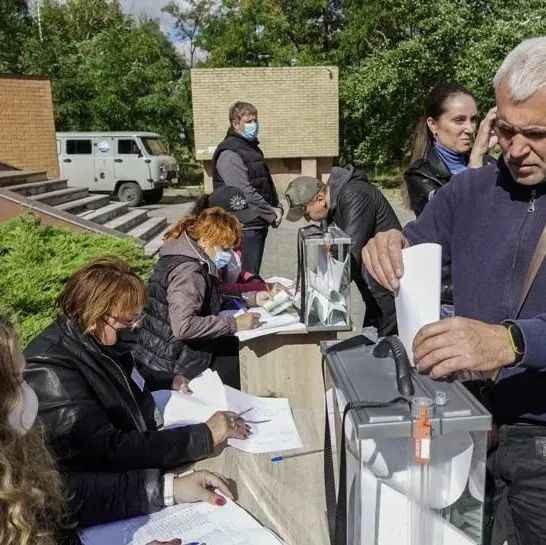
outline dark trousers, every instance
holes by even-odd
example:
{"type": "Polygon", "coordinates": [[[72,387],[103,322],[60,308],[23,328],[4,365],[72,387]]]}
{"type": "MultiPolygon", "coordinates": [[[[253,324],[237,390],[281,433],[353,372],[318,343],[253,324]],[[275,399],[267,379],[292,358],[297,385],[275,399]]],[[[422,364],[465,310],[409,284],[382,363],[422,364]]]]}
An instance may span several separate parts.
{"type": "Polygon", "coordinates": [[[508,545],[546,545],[546,426],[521,424],[501,426],[498,432],[498,446],[490,452],[487,463],[488,475],[488,494],[489,502],[486,506],[486,528],[484,545],[502,545],[507,541],[508,545]]]}
{"type": "Polygon", "coordinates": [[[365,305],[365,313],[363,327],[372,326],[376,328],[379,336],[386,336],[397,333],[397,325],[394,298],[393,293],[379,285],[372,277],[366,274],[366,280],[358,274],[353,276],[361,295],[365,305]]]}
{"type": "Polygon", "coordinates": [[[242,264],[243,271],[248,272],[254,275],[259,275],[263,257],[268,228],[265,227],[260,229],[247,229],[243,230],[243,241],[242,264]]]}
{"type": "Polygon", "coordinates": [[[223,336],[217,338],[202,340],[196,340],[188,341],[188,345],[195,350],[208,353],[212,355],[210,369],[218,373],[223,383],[237,389],[241,388],[240,375],[239,346],[239,339],[235,336],[223,336]]]}

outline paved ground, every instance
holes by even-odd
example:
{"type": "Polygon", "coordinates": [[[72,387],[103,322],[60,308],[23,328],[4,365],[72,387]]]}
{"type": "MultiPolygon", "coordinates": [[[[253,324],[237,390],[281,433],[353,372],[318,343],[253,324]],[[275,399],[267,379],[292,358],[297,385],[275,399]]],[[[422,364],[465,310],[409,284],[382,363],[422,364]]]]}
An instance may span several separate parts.
{"type": "MultiPolygon", "coordinates": [[[[297,271],[297,252],[296,245],[298,228],[306,223],[303,221],[296,223],[284,221],[278,229],[270,229],[266,244],[262,269],[263,276],[278,275],[295,279],[297,271]]],[[[176,190],[168,190],[164,198],[160,204],[145,207],[151,216],[162,215],[167,217],[169,223],[173,223],[190,212],[195,199],[187,196],[176,190]]],[[[402,207],[399,190],[385,190],[384,193],[395,210],[402,224],[404,224],[414,218],[413,213],[402,207]]],[[[360,326],[363,320],[363,304],[357,289],[353,283],[351,294],[352,315],[354,324],[360,326]]]]}

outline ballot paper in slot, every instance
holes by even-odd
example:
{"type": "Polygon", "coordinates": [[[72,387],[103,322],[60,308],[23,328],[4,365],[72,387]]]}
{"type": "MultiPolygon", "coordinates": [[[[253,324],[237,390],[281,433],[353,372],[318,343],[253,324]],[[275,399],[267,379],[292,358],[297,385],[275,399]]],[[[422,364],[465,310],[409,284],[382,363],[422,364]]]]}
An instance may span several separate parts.
{"type": "Polygon", "coordinates": [[[207,370],[200,376],[188,383],[194,394],[163,390],[152,393],[158,407],[162,412],[165,428],[206,422],[217,411],[231,411],[244,414],[243,418],[248,421],[253,434],[246,440],[229,439],[228,444],[240,450],[251,453],[267,453],[302,448],[303,444],[297,430],[288,400],[284,398],[266,398],[254,396],[224,385],[215,371],[207,370]]]}
{"type": "Polygon", "coordinates": [[[209,545],[282,545],[283,541],[268,529],[262,526],[243,509],[231,500],[227,500],[224,506],[218,507],[206,503],[182,504],[167,508],[152,514],[87,528],[79,533],[83,545],[146,545],[154,540],[166,541],[176,538],[181,538],[183,543],[197,542],[209,545]]]}
{"type": "Polygon", "coordinates": [[[402,254],[404,273],[400,281],[399,289],[395,301],[398,329],[398,334],[404,346],[412,364],[413,364],[413,341],[418,331],[425,325],[438,321],[440,316],[441,268],[442,247],[438,244],[430,243],[416,245],[403,250],[402,254]]]}

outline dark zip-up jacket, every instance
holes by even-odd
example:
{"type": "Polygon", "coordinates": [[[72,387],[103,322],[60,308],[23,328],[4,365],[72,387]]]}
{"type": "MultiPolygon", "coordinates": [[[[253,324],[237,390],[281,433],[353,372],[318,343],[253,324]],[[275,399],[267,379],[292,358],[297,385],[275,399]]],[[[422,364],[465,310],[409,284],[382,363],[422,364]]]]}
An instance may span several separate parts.
{"type": "Polygon", "coordinates": [[[345,168],[339,167],[333,167],[327,184],[330,196],[330,204],[327,222],[336,224],[344,232],[351,237],[352,276],[355,281],[360,280],[362,268],[362,248],[376,233],[392,229],[402,229],[393,209],[379,189],[369,183],[365,174],[350,166],[345,168]]]}
{"type": "Polygon", "coordinates": [[[431,146],[424,157],[413,162],[404,173],[404,177],[406,184],[411,209],[417,217],[421,214],[427,204],[430,200],[433,194],[450,180],[452,175],[445,164],[439,156],[433,146],[431,146]]]}
{"type": "MultiPolygon", "coordinates": [[[[525,276],[538,241],[546,222],[546,182],[529,188],[515,182],[501,158],[497,163],[478,169],[469,169],[453,177],[451,182],[440,189],[416,221],[406,225],[404,231],[410,243],[435,242],[442,244],[444,264],[451,265],[455,315],[495,324],[513,318],[522,290],[525,276]]],[[[493,413],[498,423],[525,421],[546,423],[546,263],[543,263],[516,322],[521,329],[525,344],[525,354],[518,368],[503,368],[493,393],[493,413]]]]}
{"type": "Polygon", "coordinates": [[[133,366],[130,354],[117,356],[116,347],[102,347],[92,336],[82,334],[78,326],[61,316],[32,341],[25,351],[26,362],[25,378],[39,398],[39,416],[46,429],[46,439],[56,458],[59,469],[66,483],[72,516],[81,527],[154,512],[163,507],[163,474],[166,470],[209,455],[213,449],[212,435],[207,425],[203,424],[158,431],[156,420],[158,414],[152,396],[145,386],[142,390],[132,378],[133,366]]]}
{"type": "MultiPolygon", "coordinates": [[[[432,145],[427,152],[424,158],[414,161],[409,167],[404,174],[411,209],[417,217],[422,213],[426,205],[432,198],[438,189],[448,183],[452,176],[446,165],[439,156],[432,145]]],[[[445,266],[442,270],[441,303],[445,304],[452,305],[453,301],[451,274],[450,267],[445,266]]]]}

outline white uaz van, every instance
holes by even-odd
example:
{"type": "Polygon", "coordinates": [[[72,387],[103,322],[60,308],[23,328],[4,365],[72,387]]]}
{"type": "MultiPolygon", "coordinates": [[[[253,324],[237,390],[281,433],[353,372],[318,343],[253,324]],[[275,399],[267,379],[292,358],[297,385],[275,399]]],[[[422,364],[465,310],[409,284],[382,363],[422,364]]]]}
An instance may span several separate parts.
{"type": "Polygon", "coordinates": [[[120,200],[136,206],[144,201],[149,204],[159,202],[163,195],[163,190],[173,178],[177,178],[178,168],[175,159],[167,153],[167,149],[159,134],[148,132],[57,132],[57,148],[62,178],[67,178],[70,186],[88,187],[90,191],[112,193],[120,200]]]}

